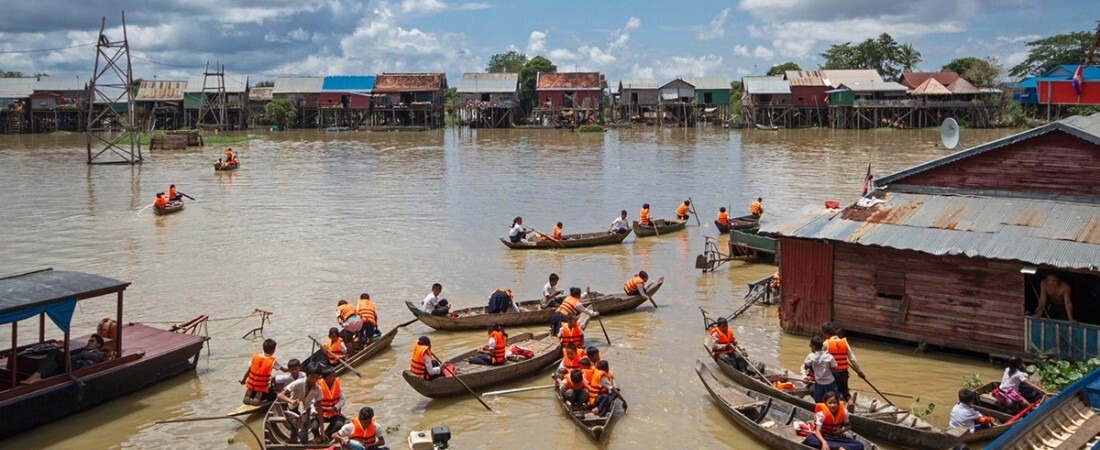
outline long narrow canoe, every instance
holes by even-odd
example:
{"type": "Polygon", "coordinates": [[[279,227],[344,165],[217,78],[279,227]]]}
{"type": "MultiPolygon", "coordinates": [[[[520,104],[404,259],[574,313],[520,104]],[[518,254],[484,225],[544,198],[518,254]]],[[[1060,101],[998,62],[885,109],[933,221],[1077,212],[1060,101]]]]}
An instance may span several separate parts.
{"type": "Polygon", "coordinates": [[[746,215],[729,219],[729,225],[723,225],[715,219],[714,223],[720,233],[725,234],[729,233],[731,229],[736,230],[745,230],[759,228],[759,216],[746,215]]]}
{"type": "Polygon", "coordinates": [[[169,202],[167,206],[163,208],[156,206],[153,207],[154,214],[159,216],[171,214],[178,212],[184,209],[184,203],[179,200],[174,200],[169,202]]]}
{"type": "Polygon", "coordinates": [[[421,395],[434,398],[449,397],[467,394],[467,390],[456,377],[472,389],[488,388],[519,380],[542,371],[558,363],[562,357],[560,338],[544,333],[536,336],[531,333],[523,333],[509,338],[507,342],[507,346],[517,345],[528,348],[534,352],[533,358],[517,361],[507,361],[502,365],[495,366],[471,364],[466,360],[480,353],[478,349],[469,351],[448,360],[444,365],[452,363],[458,375],[438,377],[428,381],[420,378],[407,369],[402,372],[403,378],[421,395]]]}
{"type": "Polygon", "coordinates": [[[1043,401],[1026,417],[1021,420],[1005,434],[986,447],[991,450],[1044,449],[1091,449],[1100,444],[1100,414],[1096,408],[1100,408],[1100,401],[1096,396],[1100,381],[1100,370],[1093,370],[1091,373],[1074,382],[1056,395],[1043,401]]]}
{"type": "MultiPolygon", "coordinates": [[[[372,339],[365,348],[357,352],[351,354],[345,361],[348,365],[353,367],[385,349],[389,348],[398,331],[399,327],[395,327],[382,336],[372,339]]],[[[318,349],[306,359],[301,362],[304,368],[310,363],[325,361],[327,364],[327,357],[322,349],[318,349]]],[[[345,366],[338,364],[334,368],[338,376],[347,371],[345,366]]]]}
{"type": "MultiPolygon", "coordinates": [[[[451,316],[437,316],[421,311],[418,306],[410,302],[406,302],[407,308],[423,323],[434,329],[450,331],[465,330],[483,330],[493,321],[505,327],[545,324],[549,324],[556,307],[549,308],[543,307],[541,299],[516,303],[524,311],[515,311],[493,314],[485,313],[486,307],[469,308],[453,311],[451,316]]],[[[646,301],[644,296],[624,294],[602,295],[591,293],[590,298],[581,300],[585,305],[603,315],[634,309],[646,301]]],[[[656,282],[646,286],[646,292],[653,296],[663,284],[663,277],[656,282]]]]}
{"type": "MultiPolygon", "coordinates": [[[[968,443],[992,439],[1007,430],[1008,426],[1002,425],[975,433],[958,434],[947,432],[912,414],[877,399],[854,395],[850,407],[851,413],[850,418],[853,430],[869,438],[898,445],[904,448],[936,450],[949,448],[960,442],[968,443]]],[[[781,390],[772,385],[773,381],[786,381],[790,372],[785,370],[776,370],[765,366],[761,371],[768,380],[763,382],[755,372],[751,375],[741,372],[721,359],[714,357],[715,361],[723,372],[737,383],[748,388],[807,409],[813,409],[815,405],[807,389],[801,389],[804,385],[798,380],[789,380],[800,389],[791,390],[781,390]]],[[[762,365],[750,360],[750,364],[762,365]]],[[[802,377],[797,372],[794,378],[802,377]]]]}
{"type": "Polygon", "coordinates": [[[500,240],[503,244],[512,249],[528,250],[529,249],[554,249],[590,247],[606,245],[611,245],[621,243],[630,233],[630,229],[625,233],[593,232],[592,233],[570,234],[565,235],[557,242],[547,239],[539,239],[529,242],[523,241],[514,243],[507,239],[501,238],[500,240]]]}
{"type": "Polygon", "coordinates": [[[292,425],[287,418],[285,403],[277,402],[270,406],[264,420],[264,450],[279,450],[316,449],[329,448],[335,443],[329,440],[322,444],[313,444],[303,445],[297,442],[292,439],[295,433],[292,425]]]}
{"type": "Polygon", "coordinates": [[[686,227],[688,220],[676,220],[656,219],[652,221],[652,225],[640,225],[638,221],[634,221],[633,228],[635,235],[639,237],[653,236],[659,234],[664,234],[682,230],[686,227]]]}
{"type": "Polygon", "coordinates": [[[239,168],[239,163],[233,164],[224,164],[214,163],[214,167],[215,171],[231,171],[235,170],[239,168]]]}
{"type": "Polygon", "coordinates": [[[573,411],[570,406],[566,404],[560,390],[556,388],[554,390],[557,401],[563,413],[568,417],[591,437],[596,441],[601,441],[603,437],[609,430],[617,413],[621,408],[617,399],[612,406],[612,411],[602,417],[589,411],[573,411]]]}
{"type": "MultiPolygon", "coordinates": [[[[747,388],[735,386],[718,378],[700,361],[696,362],[696,371],[707,390],[725,413],[737,424],[771,449],[805,450],[809,448],[802,444],[804,437],[798,436],[794,428],[794,421],[814,422],[814,412],[792,403],[768,396],[747,388]]],[[[878,446],[861,436],[853,433],[852,437],[863,443],[865,450],[875,450],[878,446]]]]}
{"type": "Polygon", "coordinates": [[[730,231],[730,243],[752,251],[774,255],[777,250],[778,236],[770,233],[761,233],[758,228],[734,230],[730,231]]]}

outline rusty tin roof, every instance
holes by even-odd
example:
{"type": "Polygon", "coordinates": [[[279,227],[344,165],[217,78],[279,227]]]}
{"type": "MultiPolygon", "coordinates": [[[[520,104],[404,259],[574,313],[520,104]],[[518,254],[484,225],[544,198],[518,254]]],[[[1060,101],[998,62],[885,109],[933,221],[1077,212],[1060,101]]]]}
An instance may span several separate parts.
{"type": "Polygon", "coordinates": [[[435,91],[447,88],[446,77],[444,73],[384,73],[377,76],[374,87],[372,91],[376,93],[396,92],[435,91]]]}
{"type": "Polygon", "coordinates": [[[540,72],[537,77],[536,90],[601,90],[603,87],[603,80],[601,74],[597,72],[572,72],[552,73],[540,72]]]}
{"type": "Polygon", "coordinates": [[[134,100],[137,101],[182,101],[184,97],[184,90],[189,81],[157,80],[143,80],[140,84],[138,92],[134,100]]]}

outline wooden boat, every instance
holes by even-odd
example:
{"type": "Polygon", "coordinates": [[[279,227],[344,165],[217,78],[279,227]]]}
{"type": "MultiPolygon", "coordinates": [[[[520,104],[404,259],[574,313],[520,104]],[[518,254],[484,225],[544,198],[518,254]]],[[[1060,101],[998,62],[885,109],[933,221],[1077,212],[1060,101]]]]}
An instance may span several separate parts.
{"type": "MultiPolygon", "coordinates": [[[[489,323],[495,322],[506,328],[510,327],[543,324],[549,324],[556,307],[545,308],[540,300],[517,302],[517,306],[524,310],[493,314],[485,313],[486,307],[476,307],[457,310],[452,312],[453,316],[437,316],[421,311],[418,305],[406,301],[407,308],[423,323],[437,330],[455,331],[462,330],[485,330],[489,323]]],[[[582,299],[584,305],[604,315],[633,309],[646,302],[646,297],[626,294],[601,295],[593,292],[589,295],[592,299],[582,299]]],[[[651,296],[658,292],[663,283],[663,277],[646,286],[646,290],[651,296]]]]}
{"type": "Polygon", "coordinates": [[[736,230],[754,229],[759,228],[759,217],[750,214],[729,219],[729,225],[723,225],[715,219],[714,223],[719,232],[723,234],[729,233],[731,229],[736,230]]]}
{"type": "Polygon", "coordinates": [[[264,437],[264,450],[326,449],[331,447],[336,443],[330,440],[324,443],[311,443],[305,446],[291,439],[295,434],[293,426],[287,417],[286,404],[282,402],[276,402],[269,407],[263,422],[264,437]]]}
{"type": "Polygon", "coordinates": [[[591,247],[605,245],[611,245],[621,243],[630,233],[629,229],[626,233],[595,232],[591,233],[569,234],[563,236],[559,243],[548,239],[540,239],[529,242],[522,241],[517,243],[514,243],[507,239],[501,238],[500,240],[503,244],[512,249],[552,249],[575,248],[591,247]]]}
{"type": "MultiPolygon", "coordinates": [[[[208,338],[194,334],[195,328],[207,320],[205,315],[170,330],[165,330],[137,323],[121,323],[113,333],[105,332],[105,346],[114,349],[114,354],[100,363],[50,376],[32,384],[24,385],[19,382],[32,374],[47,355],[31,348],[49,347],[39,337],[33,345],[13,346],[0,353],[0,440],[144,388],[195,369],[199,353],[208,338]]],[[[117,307],[117,318],[123,318],[123,292],[131,283],[93,274],[71,271],[45,269],[0,278],[0,316],[25,318],[41,315],[40,327],[20,327],[17,321],[4,320],[0,323],[10,324],[13,341],[20,337],[26,342],[33,336],[41,336],[39,328],[54,327],[54,322],[45,319],[46,315],[72,315],[79,301],[113,294],[117,307]],[[17,334],[25,329],[23,337],[17,334]]],[[[91,334],[70,336],[66,333],[60,347],[74,353],[81,350],[91,334]]],[[[57,327],[68,332],[68,323],[57,327]]]]}
{"type": "Polygon", "coordinates": [[[458,375],[438,377],[428,381],[420,378],[407,369],[402,372],[403,378],[420,394],[428,397],[437,398],[464,395],[468,392],[457,377],[473,390],[496,386],[521,379],[539,372],[558,363],[562,357],[560,338],[543,333],[536,336],[531,333],[523,333],[507,339],[509,349],[513,344],[528,348],[534,352],[533,358],[520,361],[508,361],[503,365],[494,366],[471,364],[466,360],[480,353],[477,349],[469,351],[448,360],[444,364],[453,364],[458,375]]]}
{"type": "Polygon", "coordinates": [[[239,168],[239,162],[234,164],[224,164],[216,162],[214,166],[215,171],[231,171],[235,170],[239,168]]]}
{"type": "Polygon", "coordinates": [[[755,126],[758,130],[771,131],[776,131],[780,128],[777,126],[771,125],[755,124],[755,126]]]}
{"type": "Polygon", "coordinates": [[[990,382],[974,390],[978,397],[975,403],[975,408],[986,415],[991,415],[995,417],[1006,415],[1010,417],[1014,414],[1003,406],[992,394],[994,389],[999,388],[1000,382],[990,382]]]}
{"type": "Polygon", "coordinates": [[[1019,421],[1009,430],[985,448],[993,450],[1040,449],[1090,449],[1100,445],[1100,415],[1095,408],[1100,408],[1100,369],[1093,371],[1064,389],[1057,395],[1042,402],[1026,417],[1019,421]]]}
{"type": "MultiPolygon", "coordinates": [[[[395,327],[385,334],[370,341],[366,347],[359,351],[351,354],[344,362],[353,367],[385,349],[389,348],[400,327],[395,327]]],[[[323,349],[318,349],[305,360],[301,361],[302,367],[305,367],[312,363],[324,361],[327,363],[327,357],[323,349]]],[[[348,370],[345,366],[339,364],[333,368],[339,376],[348,370]]]]}
{"type": "Polygon", "coordinates": [[[634,233],[638,237],[652,236],[658,234],[664,234],[682,230],[686,227],[688,220],[676,220],[654,219],[651,226],[640,225],[638,221],[634,221],[633,226],[634,233]]]}
{"type": "Polygon", "coordinates": [[[159,216],[171,214],[178,212],[184,209],[184,203],[180,200],[173,200],[168,203],[168,206],[162,208],[154,205],[153,210],[154,210],[154,214],[159,216]]]}
{"type": "Polygon", "coordinates": [[[572,411],[570,406],[566,404],[560,390],[554,387],[555,395],[563,413],[568,417],[591,437],[596,441],[601,441],[604,435],[608,432],[619,410],[621,410],[620,402],[616,400],[612,407],[612,411],[605,416],[602,417],[589,411],[572,411]]]}
{"type": "MultiPolygon", "coordinates": [[[[851,423],[854,431],[877,441],[888,442],[905,448],[939,450],[949,448],[960,442],[977,442],[991,439],[1006,431],[1008,426],[1003,425],[976,433],[955,434],[939,429],[928,422],[910,413],[874,398],[862,397],[853,391],[853,398],[849,405],[851,423]]],[[[743,373],[721,359],[714,356],[714,360],[723,372],[737,383],[745,387],[793,404],[799,407],[812,410],[815,404],[809,395],[809,391],[801,381],[788,378],[789,370],[777,371],[766,366],[761,370],[767,381],[761,381],[760,375],[743,373]],[[790,381],[797,387],[793,390],[780,390],[773,386],[774,381],[790,381]]],[[[763,365],[749,360],[749,363],[759,367],[763,365]]],[[[802,376],[796,372],[795,378],[802,376]]]]}
{"type": "MultiPolygon", "coordinates": [[[[735,422],[770,449],[804,450],[808,448],[801,443],[805,438],[796,434],[794,421],[814,422],[814,412],[792,403],[760,393],[748,388],[735,386],[718,378],[700,361],[696,362],[696,371],[707,390],[725,413],[735,422]]],[[[876,450],[877,446],[862,436],[853,433],[852,437],[860,441],[866,450],[876,450]]]]}

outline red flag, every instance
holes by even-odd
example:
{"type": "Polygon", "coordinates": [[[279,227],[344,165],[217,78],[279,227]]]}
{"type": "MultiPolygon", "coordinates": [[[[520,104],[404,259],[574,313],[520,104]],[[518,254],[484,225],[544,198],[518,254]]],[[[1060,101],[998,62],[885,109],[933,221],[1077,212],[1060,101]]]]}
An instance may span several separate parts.
{"type": "Polygon", "coordinates": [[[1083,85],[1083,73],[1084,67],[1082,63],[1076,70],[1072,78],[1072,84],[1078,96],[1082,95],[1083,85]]]}
{"type": "Polygon", "coordinates": [[[862,194],[860,195],[866,196],[871,183],[872,178],[871,167],[870,162],[867,167],[866,175],[865,176],[862,187],[862,194]]]}

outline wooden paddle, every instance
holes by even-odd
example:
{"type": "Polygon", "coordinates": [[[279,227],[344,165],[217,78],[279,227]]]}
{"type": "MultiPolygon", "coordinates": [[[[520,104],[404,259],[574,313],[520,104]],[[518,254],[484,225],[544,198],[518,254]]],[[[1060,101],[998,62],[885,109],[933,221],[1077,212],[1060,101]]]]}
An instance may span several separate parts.
{"type": "Polygon", "coordinates": [[[399,325],[398,324],[398,328],[401,328],[406,327],[411,324],[416,322],[420,320],[417,318],[413,318],[415,319],[410,320],[399,325]]]}
{"type": "Polygon", "coordinates": [[[698,213],[695,210],[695,204],[692,200],[690,195],[688,199],[691,210],[692,213],[696,219],[697,223],[697,226],[701,226],[701,222],[700,222],[698,213]]]}
{"type": "Polygon", "coordinates": [[[488,392],[483,394],[483,396],[491,396],[500,395],[523,392],[552,388],[556,385],[544,385],[542,386],[538,386],[522,388],[518,388],[505,390],[488,392]]]}
{"type": "Polygon", "coordinates": [[[307,335],[308,338],[313,341],[315,345],[316,345],[327,354],[330,358],[334,358],[341,365],[356,375],[361,379],[363,375],[358,371],[339,358],[335,358],[335,355],[332,353],[315,339],[311,336],[307,335]]]}
{"type": "Polygon", "coordinates": [[[892,406],[893,406],[897,407],[891,402],[889,398],[876,388],[869,380],[864,377],[860,378],[866,383],[880,396],[888,403],[892,406]]]}
{"type": "Polygon", "coordinates": [[[564,243],[563,243],[559,240],[554,238],[551,236],[546,235],[536,230],[532,227],[525,225],[524,226],[529,229],[537,235],[553,241],[558,244],[563,248],[565,247],[564,243]]]}
{"type": "Polygon", "coordinates": [[[751,367],[754,372],[759,376],[764,383],[770,384],[766,375],[760,371],[752,361],[750,361],[746,355],[747,351],[742,347],[738,345],[734,351],[741,351],[744,358],[747,366],[751,367]]]}
{"type": "Polygon", "coordinates": [[[195,201],[196,200],[192,197],[188,195],[181,192],[177,192],[179,195],[187,198],[193,201],[195,201]]]}
{"type": "MultiPolygon", "coordinates": [[[[452,371],[452,377],[457,381],[476,399],[488,410],[491,412],[495,412],[482,398],[459,377],[456,371],[452,371]]],[[[441,370],[445,370],[443,363],[436,359],[433,354],[432,360],[440,366],[441,370]]]]}
{"type": "MultiPolygon", "coordinates": [[[[603,333],[608,344],[611,345],[611,341],[602,321],[602,316],[598,314],[598,310],[596,317],[603,333]]],[[[595,311],[594,302],[595,299],[591,299],[589,302],[589,306],[595,311]]]]}
{"type": "MultiPolygon", "coordinates": [[[[647,291],[647,295],[648,299],[652,305],[656,308],[655,309],[659,307],[648,293],[648,289],[647,291]]],[[[659,284],[663,283],[664,279],[663,275],[662,277],[659,278],[655,284],[659,284]]]]}

